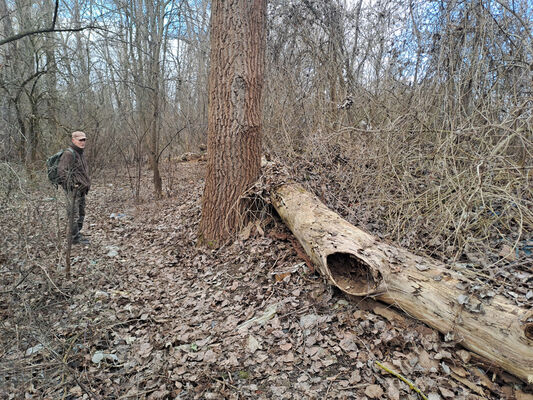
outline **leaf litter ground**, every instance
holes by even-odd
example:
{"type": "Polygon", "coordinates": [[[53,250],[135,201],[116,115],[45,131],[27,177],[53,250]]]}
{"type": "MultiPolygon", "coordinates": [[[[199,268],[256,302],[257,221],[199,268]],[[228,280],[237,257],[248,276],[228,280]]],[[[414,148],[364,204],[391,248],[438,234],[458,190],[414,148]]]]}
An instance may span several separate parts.
{"type": "MultiPolygon", "coordinates": [[[[280,221],[270,217],[261,226],[248,227],[239,239],[216,250],[196,248],[203,184],[203,164],[192,162],[175,165],[176,191],[163,200],[134,204],[124,176],[97,180],[88,197],[87,233],[92,244],[73,248],[72,281],[65,281],[61,267],[62,246],[57,244],[63,222],[49,223],[48,219],[54,210],[61,215],[61,200],[33,203],[35,216],[13,219],[7,206],[1,224],[19,224],[2,238],[2,268],[0,310],[0,394],[1,398],[90,399],[327,399],[420,399],[408,385],[377,366],[376,361],[411,381],[429,399],[532,399],[531,389],[501,371],[491,372],[470,353],[430,328],[389,307],[369,299],[349,298],[327,284],[309,268],[300,248],[280,221]],[[43,229],[20,228],[33,217],[42,221],[43,229]]],[[[148,177],[142,187],[150,189],[148,177]]]]}

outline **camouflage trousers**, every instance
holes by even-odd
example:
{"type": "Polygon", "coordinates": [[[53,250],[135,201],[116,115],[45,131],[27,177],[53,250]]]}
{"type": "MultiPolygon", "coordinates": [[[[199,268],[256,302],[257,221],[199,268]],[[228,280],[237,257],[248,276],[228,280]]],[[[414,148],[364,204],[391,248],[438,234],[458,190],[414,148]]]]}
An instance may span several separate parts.
{"type": "Polygon", "coordinates": [[[68,221],[71,223],[69,232],[71,233],[73,239],[79,238],[80,232],[83,226],[85,215],[86,196],[85,193],[80,192],[76,189],[73,190],[65,191],[66,197],[67,213],[68,221]]]}

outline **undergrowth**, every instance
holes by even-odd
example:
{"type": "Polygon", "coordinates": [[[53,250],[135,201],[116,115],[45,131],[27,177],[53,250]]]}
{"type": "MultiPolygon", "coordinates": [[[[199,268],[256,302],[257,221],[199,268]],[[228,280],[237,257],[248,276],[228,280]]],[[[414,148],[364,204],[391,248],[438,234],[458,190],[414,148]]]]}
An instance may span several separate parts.
{"type": "Polygon", "coordinates": [[[269,151],[282,159],[291,166],[295,177],[302,181],[329,205],[351,222],[366,228],[375,234],[418,252],[424,252],[447,261],[476,263],[484,267],[531,261],[533,221],[533,131],[529,120],[521,121],[511,119],[495,123],[488,122],[475,124],[471,121],[452,128],[449,123],[438,124],[422,120],[418,114],[406,114],[398,118],[384,117],[367,123],[368,115],[352,116],[349,123],[338,124],[339,119],[347,121],[347,117],[338,116],[334,124],[319,126],[315,131],[304,133],[295,128],[282,134],[267,132],[266,141],[269,151]]]}

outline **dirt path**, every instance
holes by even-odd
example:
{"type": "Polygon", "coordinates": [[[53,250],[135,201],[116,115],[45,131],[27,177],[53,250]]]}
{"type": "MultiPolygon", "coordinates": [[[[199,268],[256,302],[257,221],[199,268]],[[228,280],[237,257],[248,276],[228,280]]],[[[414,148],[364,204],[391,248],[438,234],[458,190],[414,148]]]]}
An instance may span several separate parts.
{"type": "Polygon", "coordinates": [[[429,399],[471,399],[532,398],[520,391],[520,383],[507,375],[497,375],[495,383],[471,362],[471,355],[429,328],[371,300],[350,299],[335,291],[309,270],[289,240],[285,227],[273,219],[262,227],[264,235],[255,230],[229,245],[216,250],[195,248],[203,179],[202,165],[182,162],[174,171],[179,189],[168,198],[135,206],[123,177],[96,183],[88,199],[87,231],[91,240],[91,246],[74,248],[73,282],[60,281],[61,271],[50,272],[50,278],[23,283],[2,302],[3,359],[0,363],[0,394],[6,398],[87,399],[223,399],[291,399],[295,398],[348,399],[414,399],[419,398],[406,384],[376,366],[377,360],[412,381],[429,399]]]}

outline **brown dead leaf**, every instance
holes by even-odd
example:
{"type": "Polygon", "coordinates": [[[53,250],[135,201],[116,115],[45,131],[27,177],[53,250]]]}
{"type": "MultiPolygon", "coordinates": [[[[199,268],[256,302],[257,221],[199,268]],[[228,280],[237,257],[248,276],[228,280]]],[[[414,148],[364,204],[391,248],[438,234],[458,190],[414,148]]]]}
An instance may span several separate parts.
{"type": "Polygon", "coordinates": [[[349,379],[349,383],[353,385],[359,383],[361,380],[362,379],[360,375],[360,371],[358,370],[354,370],[356,371],[353,371],[349,379]]]}
{"type": "Polygon", "coordinates": [[[366,319],[366,315],[367,313],[363,310],[358,310],[353,313],[353,317],[355,321],[363,319],[366,319]]]}
{"type": "Polygon", "coordinates": [[[516,261],[517,257],[516,256],[515,250],[511,247],[507,245],[504,245],[498,255],[501,257],[506,259],[510,261],[516,261]]]}
{"type": "Polygon", "coordinates": [[[456,367],[452,366],[450,368],[453,372],[454,373],[458,376],[463,377],[463,378],[467,376],[467,371],[460,367],[456,367]]]}
{"type": "Polygon", "coordinates": [[[239,361],[235,353],[231,353],[226,359],[222,361],[221,365],[224,366],[232,367],[236,367],[240,365],[239,361]]]}
{"type": "Polygon", "coordinates": [[[269,236],[275,239],[286,241],[284,240],[289,240],[290,235],[284,232],[281,232],[273,230],[272,229],[269,233],[269,236]]]}
{"type": "Polygon", "coordinates": [[[256,229],[258,233],[262,236],[264,236],[264,231],[261,226],[260,221],[256,221],[255,224],[256,229]]]}
{"type": "Polygon", "coordinates": [[[275,278],[276,282],[280,282],[284,280],[285,278],[290,277],[291,273],[289,272],[283,272],[285,273],[280,273],[275,275],[275,278]]]}
{"type": "MultiPolygon", "coordinates": [[[[469,388],[474,392],[478,394],[483,397],[485,397],[485,393],[481,387],[465,378],[460,376],[453,372],[452,371],[451,375],[454,379],[463,384],[469,388]]],[[[452,366],[452,370],[454,369],[452,366]]]]}
{"type": "Polygon", "coordinates": [[[293,347],[291,343],[284,343],[279,346],[281,350],[286,351],[290,350],[293,347]]]}
{"type": "Polygon", "coordinates": [[[246,347],[249,352],[253,354],[254,353],[259,349],[261,349],[262,348],[260,343],[259,342],[253,335],[249,335],[247,341],[246,347]]]}
{"type": "Polygon", "coordinates": [[[519,390],[516,390],[515,393],[516,400],[533,400],[533,394],[531,394],[525,393],[519,390]]]}
{"type": "Polygon", "coordinates": [[[392,323],[397,323],[401,325],[405,325],[405,318],[397,312],[394,310],[388,307],[386,307],[382,305],[376,305],[373,309],[374,313],[383,317],[390,321],[392,323]]]}
{"type": "Polygon", "coordinates": [[[514,391],[512,387],[510,386],[505,386],[501,388],[501,392],[503,396],[503,399],[510,399],[514,398],[514,391]]]}
{"type": "Polygon", "coordinates": [[[458,350],[457,353],[461,359],[464,363],[468,363],[470,360],[472,356],[470,352],[465,350],[458,350]]]}
{"type": "Polygon", "coordinates": [[[425,369],[429,371],[432,368],[438,368],[438,362],[434,360],[432,360],[429,354],[426,350],[422,349],[419,354],[419,364],[425,369]]]}
{"type": "Polygon", "coordinates": [[[310,357],[314,357],[321,349],[319,346],[312,346],[314,347],[310,347],[306,348],[305,352],[306,356],[310,357]]]}
{"type": "MultiPolygon", "coordinates": [[[[395,371],[398,369],[394,365],[387,361],[383,361],[385,362],[381,362],[382,365],[390,370],[395,371]]],[[[390,375],[388,374],[390,373],[385,370],[380,368],[379,371],[384,375],[390,375]]]]}
{"type": "Polygon", "coordinates": [[[168,390],[167,391],[163,385],[160,389],[154,392],[148,396],[148,400],[160,400],[168,397],[166,396],[171,393],[168,390]]]}
{"type": "Polygon", "coordinates": [[[253,228],[254,224],[253,222],[249,222],[245,228],[239,233],[239,239],[243,240],[244,241],[248,240],[250,236],[252,228],[253,228]]]}
{"type": "Polygon", "coordinates": [[[139,349],[138,353],[142,358],[146,358],[150,356],[152,349],[152,347],[150,343],[146,343],[146,342],[141,344],[139,349]]]}
{"type": "Polygon", "coordinates": [[[442,387],[439,387],[439,391],[440,391],[443,397],[448,398],[455,398],[455,393],[446,388],[442,387]]]}
{"type": "Polygon", "coordinates": [[[294,362],[295,358],[294,359],[294,354],[291,352],[289,352],[285,354],[285,355],[278,358],[278,361],[285,363],[290,363],[294,362]]]}
{"type": "Polygon", "coordinates": [[[391,379],[387,379],[387,395],[389,399],[390,400],[399,400],[400,398],[400,394],[399,389],[395,386],[394,382],[395,381],[391,379]]]}
{"type": "Polygon", "coordinates": [[[497,391],[497,389],[495,385],[483,371],[478,368],[473,368],[472,370],[473,374],[479,378],[482,385],[493,391],[497,391]]]}
{"type": "Polygon", "coordinates": [[[380,385],[373,384],[372,385],[368,385],[365,390],[365,395],[370,398],[375,399],[380,399],[382,396],[384,392],[380,385]]]}
{"type": "Polygon", "coordinates": [[[203,358],[203,361],[208,363],[212,363],[216,362],[217,358],[217,354],[212,350],[210,349],[206,351],[203,358]]]}
{"type": "Polygon", "coordinates": [[[339,347],[346,352],[353,352],[358,350],[358,348],[356,344],[352,335],[347,335],[346,337],[339,342],[339,347]]]}
{"type": "Polygon", "coordinates": [[[267,353],[260,351],[258,352],[257,353],[255,359],[257,363],[261,363],[268,359],[269,357],[269,355],[267,353]]]}
{"type": "Polygon", "coordinates": [[[69,394],[72,394],[70,395],[81,397],[83,393],[81,387],[79,386],[74,386],[69,390],[69,394]]]}

